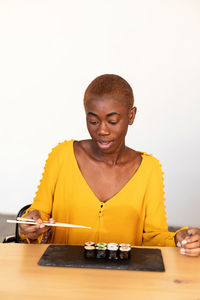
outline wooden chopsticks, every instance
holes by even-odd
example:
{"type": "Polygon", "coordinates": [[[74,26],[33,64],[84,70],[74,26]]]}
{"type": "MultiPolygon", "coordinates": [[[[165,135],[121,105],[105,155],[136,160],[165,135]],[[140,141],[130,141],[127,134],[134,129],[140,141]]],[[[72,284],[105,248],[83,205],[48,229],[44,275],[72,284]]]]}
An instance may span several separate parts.
{"type": "MultiPolygon", "coordinates": [[[[91,229],[91,227],[90,227],[79,225],[64,223],[60,223],[58,222],[54,223],[50,223],[47,221],[43,221],[42,225],[43,223],[45,226],[49,226],[64,227],[78,228],[91,229]]],[[[32,219],[22,218],[18,217],[17,220],[7,220],[8,223],[17,223],[34,225],[38,224],[37,222],[32,219]]]]}

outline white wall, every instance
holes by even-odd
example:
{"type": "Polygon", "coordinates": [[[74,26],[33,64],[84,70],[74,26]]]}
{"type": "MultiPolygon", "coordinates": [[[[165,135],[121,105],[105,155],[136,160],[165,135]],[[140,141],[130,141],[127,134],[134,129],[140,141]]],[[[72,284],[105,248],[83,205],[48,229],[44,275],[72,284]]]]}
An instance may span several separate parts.
{"type": "Polygon", "coordinates": [[[53,146],[66,139],[83,139],[88,137],[86,129],[82,100],[84,91],[90,81],[100,74],[109,73],[116,73],[128,80],[134,90],[138,114],[134,125],[128,133],[127,144],[135,149],[152,153],[162,162],[165,175],[168,223],[172,225],[200,225],[199,213],[200,209],[200,148],[199,135],[200,55],[200,1],[190,0],[185,1],[171,0],[162,1],[136,0],[96,0],[50,1],[34,0],[0,1],[0,128],[0,202],[0,213],[16,213],[20,207],[32,201],[48,154],[53,146]]]}

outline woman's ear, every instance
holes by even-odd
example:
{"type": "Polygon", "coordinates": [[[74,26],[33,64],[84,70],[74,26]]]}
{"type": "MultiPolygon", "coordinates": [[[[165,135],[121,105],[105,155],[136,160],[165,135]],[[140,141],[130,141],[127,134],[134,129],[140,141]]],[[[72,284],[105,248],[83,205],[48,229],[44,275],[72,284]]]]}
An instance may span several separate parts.
{"type": "Polygon", "coordinates": [[[132,107],[129,112],[129,125],[132,125],[134,121],[137,110],[137,108],[136,107],[132,107]]]}

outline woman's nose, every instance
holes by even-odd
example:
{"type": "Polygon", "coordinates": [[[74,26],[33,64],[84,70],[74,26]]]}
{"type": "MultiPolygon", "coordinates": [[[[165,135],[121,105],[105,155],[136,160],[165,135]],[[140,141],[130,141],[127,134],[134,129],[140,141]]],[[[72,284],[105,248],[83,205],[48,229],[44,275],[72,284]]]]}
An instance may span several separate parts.
{"type": "Polygon", "coordinates": [[[106,124],[103,122],[99,125],[98,130],[98,134],[101,135],[108,135],[110,133],[108,128],[106,124]]]}

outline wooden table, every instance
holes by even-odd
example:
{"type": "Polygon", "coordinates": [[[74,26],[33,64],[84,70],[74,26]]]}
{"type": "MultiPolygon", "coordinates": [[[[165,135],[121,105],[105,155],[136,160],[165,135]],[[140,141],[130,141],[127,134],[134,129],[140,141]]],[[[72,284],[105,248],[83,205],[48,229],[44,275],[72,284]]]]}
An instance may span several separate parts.
{"type": "Polygon", "coordinates": [[[0,244],[0,299],[63,299],[105,300],[109,299],[113,300],[124,299],[122,300],[143,299],[148,299],[152,300],[159,299],[168,299],[173,300],[182,299],[191,299],[200,300],[200,258],[187,257],[180,255],[178,248],[160,248],[162,251],[166,272],[162,273],[152,272],[93,269],[88,269],[53,267],[47,267],[36,265],[48,245],[3,244],[0,244]]]}

